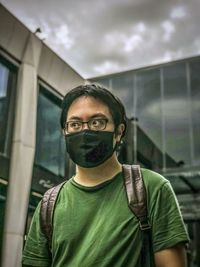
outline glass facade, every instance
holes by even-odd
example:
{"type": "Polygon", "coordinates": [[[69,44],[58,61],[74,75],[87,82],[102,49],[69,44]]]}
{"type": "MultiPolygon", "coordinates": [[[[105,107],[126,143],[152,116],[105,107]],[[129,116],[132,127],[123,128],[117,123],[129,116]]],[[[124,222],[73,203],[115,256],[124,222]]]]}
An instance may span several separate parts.
{"type": "MultiPolygon", "coordinates": [[[[0,57],[0,253],[1,251],[3,234],[3,230],[5,211],[5,207],[8,182],[9,182],[9,167],[11,148],[12,131],[13,127],[14,119],[14,102],[16,90],[16,84],[17,68],[1,56],[0,57]]],[[[1,255],[0,260],[1,262],[1,255]]]]}
{"type": "Polygon", "coordinates": [[[193,165],[200,165],[200,120],[199,116],[200,112],[200,61],[194,61],[196,62],[191,62],[189,63],[190,75],[190,90],[191,88],[190,94],[191,104],[190,102],[191,112],[191,122],[193,146],[193,150],[192,157],[193,165]]]}
{"type": "Polygon", "coordinates": [[[134,94],[133,87],[133,78],[132,74],[127,74],[123,75],[114,77],[113,78],[111,81],[111,87],[113,91],[114,94],[119,97],[127,108],[127,115],[128,117],[132,117],[134,112],[133,107],[133,99],[134,101],[133,94],[134,94]]]}
{"type": "Polygon", "coordinates": [[[0,63],[0,126],[1,124],[0,133],[0,152],[3,153],[4,153],[5,149],[5,143],[6,137],[5,139],[6,133],[6,116],[8,108],[8,100],[7,96],[8,84],[9,70],[7,67],[0,63]]]}
{"type": "Polygon", "coordinates": [[[3,58],[0,57],[0,126],[1,124],[0,131],[0,151],[1,155],[3,155],[7,157],[9,157],[10,153],[10,149],[11,133],[9,125],[13,124],[13,118],[14,100],[16,81],[16,67],[12,65],[3,58]]]}
{"type": "Polygon", "coordinates": [[[200,144],[199,138],[200,134],[200,121],[198,117],[200,106],[200,74],[200,59],[196,58],[179,62],[172,63],[156,67],[132,71],[125,73],[92,80],[92,82],[96,82],[105,86],[119,97],[123,102],[127,111],[127,117],[136,119],[138,128],[145,134],[155,147],[158,150],[162,153],[162,167],[158,169],[168,169],[172,167],[191,167],[199,164],[200,144]]]}
{"type": "Polygon", "coordinates": [[[143,166],[153,169],[165,175],[171,182],[176,192],[181,194],[190,192],[194,193],[200,191],[200,150],[200,121],[199,117],[200,109],[200,57],[196,57],[149,68],[145,68],[98,78],[90,80],[105,86],[115,94],[120,97],[126,107],[129,126],[125,143],[126,148],[121,151],[127,155],[121,156],[123,162],[132,163],[138,162],[143,166]]]}
{"type": "MultiPolygon", "coordinates": [[[[139,151],[144,151],[143,153],[146,159],[150,159],[153,161],[147,166],[151,167],[155,160],[154,156],[156,152],[162,150],[162,133],[161,102],[160,79],[159,80],[160,74],[159,70],[155,69],[156,70],[143,71],[135,75],[136,82],[135,83],[135,88],[136,92],[135,97],[135,106],[138,129],[137,135],[138,147],[139,151]],[[151,150],[148,149],[150,144],[151,150]],[[146,146],[143,145],[146,144],[146,146]]],[[[163,161],[161,154],[161,162],[163,161]]]]}
{"type": "MultiPolygon", "coordinates": [[[[190,128],[190,100],[188,94],[187,82],[186,63],[181,63],[179,64],[171,65],[163,68],[163,99],[162,103],[164,126],[165,134],[164,145],[166,151],[162,151],[167,154],[176,162],[177,166],[181,165],[184,166],[191,166],[191,151],[190,128]]],[[[166,168],[171,167],[169,162],[166,160],[166,168]]]]}

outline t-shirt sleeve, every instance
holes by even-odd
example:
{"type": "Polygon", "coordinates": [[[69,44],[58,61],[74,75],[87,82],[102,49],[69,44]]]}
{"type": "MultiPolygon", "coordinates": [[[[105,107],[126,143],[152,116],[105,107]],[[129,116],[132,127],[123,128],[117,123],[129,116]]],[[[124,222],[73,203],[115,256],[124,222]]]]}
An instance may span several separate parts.
{"type": "Polygon", "coordinates": [[[174,246],[180,243],[187,243],[189,240],[187,232],[185,226],[175,194],[169,182],[165,182],[158,191],[154,204],[152,208],[150,216],[152,223],[152,234],[153,248],[154,252],[169,248],[174,246]]]}
{"type": "Polygon", "coordinates": [[[50,266],[50,260],[51,258],[47,240],[41,230],[40,225],[39,215],[40,211],[40,203],[39,203],[34,214],[31,224],[30,229],[28,233],[23,253],[22,258],[22,264],[27,265],[42,267],[45,267],[50,266]]]}

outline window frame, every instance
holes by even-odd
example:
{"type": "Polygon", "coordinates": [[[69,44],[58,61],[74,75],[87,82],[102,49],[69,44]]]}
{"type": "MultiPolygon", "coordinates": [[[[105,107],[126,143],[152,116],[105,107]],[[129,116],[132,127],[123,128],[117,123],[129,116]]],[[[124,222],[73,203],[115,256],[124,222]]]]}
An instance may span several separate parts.
{"type": "Polygon", "coordinates": [[[4,66],[9,70],[8,79],[7,90],[8,106],[6,112],[6,119],[7,123],[5,137],[4,148],[3,152],[0,152],[0,175],[2,179],[8,180],[9,170],[9,166],[11,154],[12,144],[12,138],[14,131],[15,107],[16,101],[15,101],[17,93],[17,82],[18,70],[18,66],[13,64],[9,59],[6,59],[0,52],[0,63],[4,66]]]}
{"type": "MultiPolygon", "coordinates": [[[[64,162],[65,166],[64,171],[64,176],[58,175],[57,175],[34,161],[33,167],[32,182],[31,190],[32,192],[43,193],[50,188],[62,182],[67,179],[68,179],[74,174],[75,168],[75,164],[67,157],[67,153],[65,153],[65,157],[64,162]]],[[[40,92],[41,94],[58,106],[61,106],[63,96],[58,92],[44,82],[42,80],[38,79],[38,101],[40,92]]],[[[36,156],[36,151],[37,147],[35,150],[35,158],[36,156]]],[[[36,130],[37,132],[37,127],[36,130]]]]}

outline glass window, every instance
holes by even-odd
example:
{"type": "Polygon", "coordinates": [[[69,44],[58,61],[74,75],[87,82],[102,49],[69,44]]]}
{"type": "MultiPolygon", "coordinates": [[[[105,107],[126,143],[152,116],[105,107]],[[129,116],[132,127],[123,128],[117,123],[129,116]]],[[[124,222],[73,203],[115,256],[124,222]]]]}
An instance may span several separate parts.
{"type": "Polygon", "coordinates": [[[6,136],[8,124],[8,118],[9,102],[10,98],[9,97],[9,89],[11,88],[8,88],[9,72],[10,72],[8,68],[4,65],[0,63],[0,126],[1,124],[0,131],[0,152],[4,154],[6,153],[6,146],[5,148],[6,142],[6,136]]]}
{"type": "Polygon", "coordinates": [[[1,99],[5,97],[6,97],[7,93],[7,89],[8,81],[9,70],[2,64],[0,62],[0,97],[1,99]]]}
{"type": "Polygon", "coordinates": [[[112,92],[121,100],[125,107],[127,116],[129,118],[133,118],[134,114],[133,113],[133,74],[122,74],[124,75],[119,75],[115,77],[112,78],[112,92]]]}
{"type": "Polygon", "coordinates": [[[10,158],[11,144],[13,128],[14,104],[15,95],[16,81],[17,68],[0,55],[0,263],[1,261],[1,252],[3,235],[4,225],[5,205],[6,203],[7,187],[9,175],[9,168],[10,158]]]}
{"type": "Polygon", "coordinates": [[[43,88],[40,89],[38,102],[37,121],[37,130],[36,145],[36,149],[35,164],[52,173],[57,176],[64,177],[65,171],[65,144],[63,135],[61,130],[60,123],[60,119],[61,107],[60,109],[61,100],[43,88]]]}
{"type": "Polygon", "coordinates": [[[172,65],[163,68],[163,85],[164,89],[163,110],[164,121],[165,139],[165,148],[166,154],[170,156],[171,161],[166,160],[166,167],[172,167],[173,161],[178,166],[185,166],[191,164],[190,147],[190,134],[189,113],[190,115],[189,109],[188,92],[186,76],[186,67],[185,63],[181,63],[172,65]]]}
{"type": "Polygon", "coordinates": [[[152,70],[141,71],[137,73],[135,85],[136,85],[136,117],[138,125],[138,135],[137,139],[138,147],[138,152],[141,159],[140,161],[145,163],[145,165],[151,168],[162,168],[162,140],[161,107],[161,102],[160,79],[160,73],[159,69],[150,69],[152,70]]]}
{"type": "Polygon", "coordinates": [[[11,144],[14,119],[13,121],[16,88],[16,84],[17,68],[0,55],[0,177],[8,180],[9,160],[11,149],[11,144]]]}
{"type": "Polygon", "coordinates": [[[181,176],[173,174],[172,176],[168,175],[165,175],[165,178],[169,180],[176,194],[182,194],[187,193],[191,191],[189,186],[184,181],[181,177],[181,176]]]}
{"type": "Polygon", "coordinates": [[[200,110],[200,62],[196,61],[197,62],[192,62],[190,63],[191,83],[191,111],[192,123],[193,137],[194,159],[194,164],[196,165],[200,163],[200,116],[199,118],[200,110]]]}
{"type": "Polygon", "coordinates": [[[109,89],[110,83],[110,79],[108,78],[104,79],[95,80],[94,82],[108,89],[109,89]]]}

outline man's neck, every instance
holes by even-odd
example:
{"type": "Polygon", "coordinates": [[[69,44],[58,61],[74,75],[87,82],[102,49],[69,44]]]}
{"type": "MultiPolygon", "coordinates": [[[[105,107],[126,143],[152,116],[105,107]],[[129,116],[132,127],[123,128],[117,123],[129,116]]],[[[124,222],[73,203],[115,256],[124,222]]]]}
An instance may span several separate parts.
{"type": "Polygon", "coordinates": [[[85,186],[94,186],[103,183],[103,182],[111,179],[118,173],[122,171],[122,167],[120,163],[118,161],[116,155],[114,155],[104,163],[96,167],[92,168],[83,168],[79,166],[77,166],[77,170],[74,180],[78,183],[85,186]]]}

